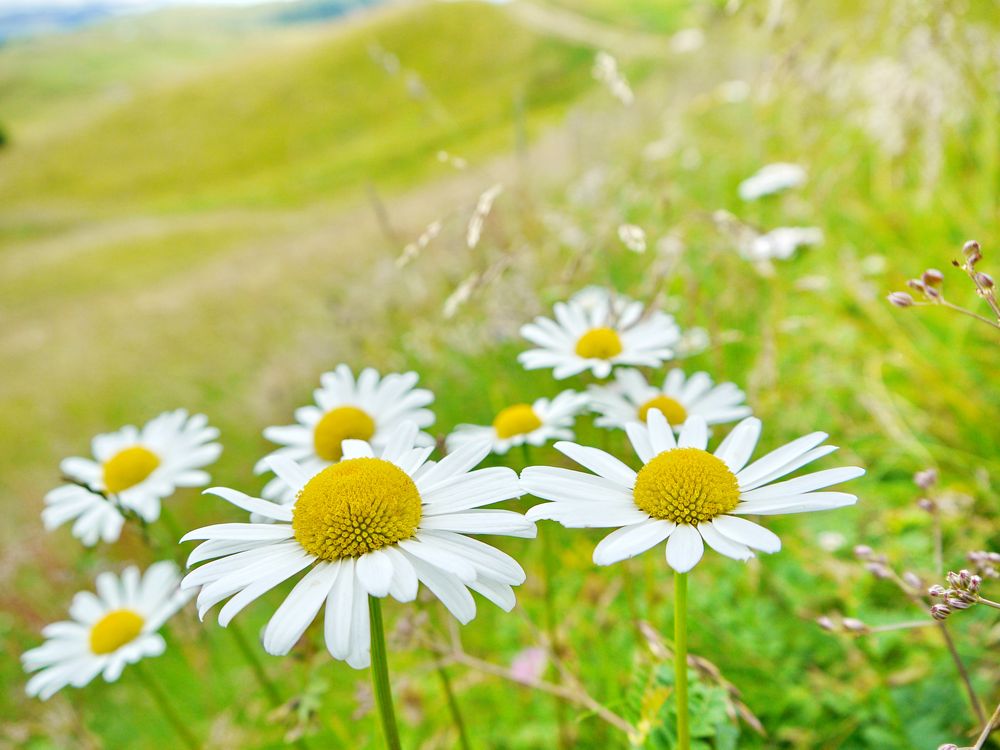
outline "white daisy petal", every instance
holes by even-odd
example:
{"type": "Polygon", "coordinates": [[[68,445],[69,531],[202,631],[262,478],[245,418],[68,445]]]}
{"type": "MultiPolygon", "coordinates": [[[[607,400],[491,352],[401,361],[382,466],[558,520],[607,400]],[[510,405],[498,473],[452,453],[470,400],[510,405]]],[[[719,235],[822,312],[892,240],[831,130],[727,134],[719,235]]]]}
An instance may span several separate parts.
{"type": "Polygon", "coordinates": [[[726,515],[722,515],[713,519],[712,523],[716,530],[734,541],[754,549],[769,553],[778,552],[781,548],[781,542],[779,537],[769,530],[747,519],[726,515]]]}
{"type": "Polygon", "coordinates": [[[715,451],[715,456],[725,462],[731,471],[735,474],[740,472],[746,464],[755,448],[761,432],[762,424],[759,419],[750,417],[737,424],[715,451]]]}
{"type": "Polygon", "coordinates": [[[661,411],[656,408],[651,408],[647,414],[647,424],[649,432],[650,444],[655,455],[676,448],[677,446],[673,431],[661,411]]]}
{"type": "Polygon", "coordinates": [[[607,565],[636,556],[668,538],[676,526],[673,522],[662,520],[650,519],[633,525],[623,527],[606,536],[596,547],[593,554],[594,563],[598,565],[607,565]]]}
{"type": "Polygon", "coordinates": [[[616,458],[602,450],[564,441],[555,444],[555,448],[565,455],[596,474],[631,489],[635,485],[636,472],[616,458]]]}
{"type": "Polygon", "coordinates": [[[714,526],[712,521],[698,524],[697,529],[706,543],[718,553],[730,558],[741,561],[746,561],[754,556],[752,551],[746,546],[733,540],[719,532],[714,526]]]}
{"type": "Polygon", "coordinates": [[[768,485],[753,490],[741,492],[741,500],[750,504],[771,499],[801,494],[838,484],[863,475],[866,471],[859,467],[841,467],[807,474],[790,480],[768,485]]]}
{"type": "Polygon", "coordinates": [[[339,567],[327,562],[320,562],[309,571],[296,585],[271,617],[263,633],[262,641],[265,650],[272,655],[286,655],[300,638],[325,602],[336,580],[339,567]]]}
{"type": "Polygon", "coordinates": [[[731,513],[741,515],[764,515],[787,514],[835,509],[852,505],[857,502],[857,497],[848,493],[838,492],[814,492],[758,501],[751,503],[740,503],[731,513]]]}
{"type": "Polygon", "coordinates": [[[708,439],[708,433],[707,426],[704,419],[699,416],[692,416],[687,419],[682,427],[677,443],[679,448],[696,448],[700,450],[706,450],[708,439]]]}
{"type": "Polygon", "coordinates": [[[391,559],[382,551],[374,550],[358,557],[355,568],[357,579],[368,594],[379,598],[387,596],[391,588],[394,569],[391,559]]]}
{"type": "Polygon", "coordinates": [[[680,573],[685,573],[691,570],[700,560],[703,554],[704,548],[702,537],[694,526],[684,525],[679,525],[673,531],[667,541],[666,550],[666,559],[671,568],[680,573]]]}
{"type": "Polygon", "coordinates": [[[260,515],[273,520],[289,522],[293,519],[290,507],[251,497],[238,491],[222,487],[215,487],[204,490],[202,494],[211,494],[219,497],[246,511],[260,515]]]}

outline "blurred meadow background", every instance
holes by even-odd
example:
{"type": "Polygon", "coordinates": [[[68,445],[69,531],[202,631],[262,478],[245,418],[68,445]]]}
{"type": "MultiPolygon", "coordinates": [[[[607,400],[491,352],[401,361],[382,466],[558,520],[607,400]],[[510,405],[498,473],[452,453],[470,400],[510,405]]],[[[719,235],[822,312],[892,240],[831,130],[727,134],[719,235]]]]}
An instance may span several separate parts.
{"type": "MultiPolygon", "coordinates": [[[[709,555],[690,577],[690,649],[707,662],[696,690],[705,748],[910,749],[972,744],[981,728],[940,627],[890,580],[872,573],[853,551],[860,544],[929,585],[964,565],[968,551],[1000,548],[997,483],[1000,441],[997,331],[939,307],[896,309],[885,298],[929,267],[942,269],[948,300],[990,316],[966,275],[950,265],[970,238],[983,244],[982,271],[997,272],[1000,183],[1000,6],[990,0],[847,2],[672,0],[547,0],[353,3],[307,0],[242,7],[177,7],[108,17],[72,28],[8,36],[0,46],[0,488],[1,747],[155,748],[174,739],[127,668],[119,682],[64,690],[46,703],[26,697],[19,657],[99,571],[186,555],[163,522],[150,528],[153,550],[131,526],[118,543],[84,551],[66,528],[46,534],[39,518],[44,493],[60,482],[59,460],[88,452],[90,437],[180,406],[207,414],[225,446],[212,483],[257,492],[253,463],[272,448],[260,432],[308,401],[320,373],[342,362],[389,371],[416,370],[435,395],[436,436],[463,422],[488,424],[502,407],[586,384],[519,368],[519,326],[587,285],[598,284],[661,306],[703,341],[680,366],[739,384],[764,426],[760,453],[813,430],[829,431],[839,463],[866,466],[852,509],[769,519],[785,548],[744,565],[709,555]],[[762,232],[781,226],[817,227],[824,240],[786,259],[749,261],[742,249],[762,232]],[[801,164],[809,176],[802,187],[750,203],[738,198],[739,182],[773,161],[801,164]],[[914,473],[938,470],[933,513],[921,508],[914,473]],[[478,210],[483,236],[469,244],[467,226],[478,210]],[[878,630],[918,619],[927,627],[878,630]]],[[[556,577],[543,580],[538,543],[498,540],[529,572],[512,616],[482,602],[476,619],[460,631],[465,656],[448,669],[474,748],[627,748],[631,741],[590,712],[476,666],[478,658],[505,669],[539,643],[548,616],[560,635],[560,659],[593,697],[640,729],[635,746],[669,749],[671,574],[658,553],[602,569],[590,562],[600,531],[574,532],[542,522],[559,556],[556,577]]],[[[311,747],[381,748],[367,675],[330,658],[316,624],[289,657],[258,656],[283,693],[277,707],[259,690],[232,639],[189,607],[168,623],[168,652],[148,662],[206,748],[275,748],[305,737],[311,747]]],[[[438,622],[439,603],[387,606],[391,665],[405,748],[457,747],[433,656],[412,635],[438,622]]],[[[1000,698],[1000,627],[994,610],[980,607],[952,615],[946,626],[987,717],[1000,698]]],[[[242,517],[238,510],[190,490],[167,502],[183,529],[242,517]]],[[[623,435],[605,435],[584,415],[577,436],[634,462],[623,435]]],[[[273,592],[241,617],[248,633],[262,626],[283,592],[273,592]]],[[[565,461],[548,447],[538,459],[565,461]]]]}

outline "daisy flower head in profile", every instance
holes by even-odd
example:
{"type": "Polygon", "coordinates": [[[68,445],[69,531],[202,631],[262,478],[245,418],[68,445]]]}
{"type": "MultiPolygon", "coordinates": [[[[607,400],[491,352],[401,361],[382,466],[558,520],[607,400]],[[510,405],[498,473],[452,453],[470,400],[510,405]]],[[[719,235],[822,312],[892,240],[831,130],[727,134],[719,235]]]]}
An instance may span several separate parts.
{"type": "Polygon", "coordinates": [[[576,298],[554,304],[555,320],[541,316],[521,327],[521,335],[538,347],[521,353],[517,360],[527,369],[553,368],[553,378],[563,379],[589,370],[596,378],[608,378],[614,366],[658,366],[674,356],[673,348],[680,339],[680,331],[672,316],[662,312],[646,310],[641,302],[635,301],[620,304],[614,296],[596,297],[585,304],[576,298]]]}
{"type": "Polygon", "coordinates": [[[682,369],[671,369],[660,387],[649,383],[640,371],[628,368],[615,371],[615,383],[605,386],[592,385],[588,390],[591,408],[599,415],[594,423],[604,428],[623,429],[631,422],[645,422],[650,409],[658,409],[677,432],[689,417],[698,415],[709,425],[728,423],[751,415],[751,408],[745,404],[745,393],[731,382],[716,384],[706,372],[697,372],[687,377],[682,369]]]}
{"type": "Polygon", "coordinates": [[[805,183],[807,176],[806,170],[798,164],[783,162],[778,162],[766,165],[739,184],[738,191],[740,198],[745,201],[752,201],[793,188],[798,187],[805,183]]]}
{"type": "Polygon", "coordinates": [[[84,687],[100,674],[108,682],[116,682],[126,665],[164,653],[166,643],[158,631],[191,597],[178,588],[180,575],[175,563],[164,561],[152,564],[142,575],[136,566],[127,567],[120,576],[107,572],[98,575],[96,581],[97,593],[80,592],[75,595],[69,610],[71,620],[49,624],[41,632],[47,639],[44,644],[22,654],[22,662],[26,671],[35,673],[27,683],[27,694],[46,700],[65,686],[84,687]]]}
{"type": "Polygon", "coordinates": [[[552,440],[573,440],[573,427],[576,414],[588,404],[588,396],[567,389],[552,399],[540,398],[531,403],[512,404],[499,411],[490,425],[459,424],[446,440],[449,450],[453,450],[471,442],[489,441],[493,453],[504,455],[513,447],[524,445],[541,446],[552,440]]]}
{"type": "Polygon", "coordinates": [[[864,474],[860,467],[833,468],[782,481],[777,480],[837,449],[823,444],[828,434],[813,432],[748,463],[760,435],[761,421],[750,416],[739,423],[712,453],[707,450],[708,430],[703,416],[689,416],[677,437],[660,410],[651,408],[644,424],[635,421],[626,426],[628,437],[643,466],[638,473],[605,451],[568,442],[557,443],[554,447],[593,473],[550,467],[528,467],[521,475],[522,490],[548,501],[533,507],[527,513],[529,520],[551,519],[567,527],[617,528],[596,546],[593,558],[597,565],[608,565],[639,554],[666,540],[666,562],[679,574],[691,570],[702,558],[705,544],[726,557],[744,561],[754,556],[754,550],[772,553],[780,550],[780,540],[774,533],[743,517],[826,510],[854,504],[858,498],[852,494],[821,490],[864,474]]]}
{"type": "Polygon", "coordinates": [[[507,467],[473,469],[490,452],[491,444],[485,440],[461,446],[436,464],[427,460],[433,448],[419,445],[418,426],[408,421],[393,429],[381,450],[362,440],[344,440],[341,461],[311,471],[284,456],[273,457],[268,464],[295,497],[293,504],[271,502],[221,487],[207,490],[240,508],[270,519],[271,523],[224,523],[189,532],[182,541],[205,540],[191,554],[188,565],[211,560],[184,577],[184,588],[200,587],[197,602],[200,616],[221,600],[231,597],[219,613],[219,623],[225,627],[237,613],[260,596],[300,572],[307,570],[272,616],[263,633],[263,646],[269,654],[286,655],[323,607],[325,643],[331,655],[360,670],[370,664],[369,601],[391,596],[402,603],[414,600],[421,581],[463,625],[474,617],[477,609],[470,589],[508,611],[515,605],[512,586],[524,582],[524,571],[512,557],[469,535],[535,536],[535,525],[519,513],[483,507],[521,495],[516,473],[507,467]]]}
{"type": "MultiPolygon", "coordinates": [[[[267,427],[263,436],[281,447],[261,459],[255,467],[255,473],[260,474],[270,471],[269,460],[274,457],[288,458],[298,463],[309,473],[315,473],[342,459],[342,441],[350,439],[363,440],[378,448],[384,447],[393,431],[404,422],[412,422],[422,431],[434,423],[434,414],[426,407],[435,400],[430,390],[415,387],[419,378],[416,372],[381,374],[371,368],[363,369],[356,378],[348,365],[340,364],[334,370],[321,375],[319,388],[314,391],[315,404],[302,407],[295,411],[296,425],[267,427]]],[[[294,500],[294,492],[276,476],[266,484],[262,492],[263,498],[289,503],[294,500]]],[[[421,431],[416,438],[419,446],[434,445],[433,437],[421,431]]]]}
{"type": "Polygon", "coordinates": [[[160,414],[141,428],[130,425],[112,433],[96,435],[92,442],[93,459],[75,457],[64,459],[60,466],[63,473],[76,484],[65,485],[49,493],[45,498],[44,523],[49,530],[75,518],[73,533],[90,546],[100,538],[109,542],[118,539],[123,521],[123,511],[135,513],[146,522],[156,521],[160,515],[161,501],[172,495],[178,487],[201,487],[210,481],[210,475],[202,468],[216,461],[223,447],[215,441],[220,431],[208,425],[207,417],[201,414],[190,416],[185,409],[160,414]]]}

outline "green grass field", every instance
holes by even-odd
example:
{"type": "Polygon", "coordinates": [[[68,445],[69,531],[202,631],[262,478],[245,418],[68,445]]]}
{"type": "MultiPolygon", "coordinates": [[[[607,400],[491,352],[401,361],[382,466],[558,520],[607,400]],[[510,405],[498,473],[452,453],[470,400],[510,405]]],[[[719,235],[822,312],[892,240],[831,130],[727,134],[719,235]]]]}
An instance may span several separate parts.
{"type": "MultiPolygon", "coordinates": [[[[2,678],[0,748],[174,747],[171,732],[128,668],[119,682],[65,690],[45,703],[25,697],[19,657],[100,570],[182,554],[165,524],[152,526],[152,550],[131,526],[117,544],[85,553],[65,528],[46,534],[39,518],[44,493],[59,483],[59,459],[87,453],[91,436],[181,406],[208,414],[226,446],[212,482],[254,493],[262,484],[250,469],[269,448],[260,431],[308,402],[319,374],[341,362],[388,371],[414,369],[437,395],[435,432],[443,436],[458,422],[488,423],[503,406],[586,384],[520,370],[518,326],[589,283],[609,284],[639,299],[657,297],[683,327],[704,326],[713,344],[681,366],[740,384],[765,427],[758,454],[817,429],[842,449],[819,467],[866,466],[853,509],[765,519],[785,548],[744,565],[709,554],[691,575],[690,651],[715,665],[767,734],[713,704],[698,719],[711,737],[698,747],[878,750],[973,745],[980,727],[937,627],[920,627],[855,637],[824,632],[814,621],[821,615],[855,617],[874,627],[930,618],[889,583],[867,573],[851,552],[860,543],[935,584],[934,520],[915,504],[914,471],[937,467],[944,571],[959,569],[968,550],[999,549],[997,331],[940,308],[898,310],[884,296],[930,266],[943,269],[948,299],[988,315],[964,274],[949,265],[969,238],[983,244],[983,270],[997,274],[1000,183],[998,19],[978,5],[885,3],[735,4],[560,2],[549,4],[395,3],[328,24],[272,25],[252,11],[160,13],[0,48],[0,121],[12,138],[0,152],[0,493],[7,518],[0,532],[2,678]],[[825,242],[764,269],[738,257],[733,234],[712,217],[721,208],[751,227],[817,226],[825,242]],[[800,189],[747,205],[735,193],[741,179],[774,160],[801,163],[810,176],[800,189]],[[594,56],[606,39],[633,85],[636,102],[624,108],[590,75],[594,56]],[[480,193],[498,181],[505,184],[475,251],[465,246],[465,228],[480,193]],[[440,218],[443,232],[405,269],[394,264],[403,246],[440,218]],[[670,51],[669,34],[694,25],[705,31],[704,47],[684,54],[670,51]],[[452,318],[443,316],[445,299],[473,273],[485,279],[452,318]],[[625,221],[643,227],[651,248],[643,255],[627,251],[615,233],[625,221]],[[469,161],[462,171],[438,160],[440,150],[469,161]],[[396,56],[403,72],[385,70],[385,53],[396,56]]],[[[558,575],[545,581],[539,541],[500,540],[529,572],[512,615],[480,600],[478,617],[460,632],[467,653],[503,666],[540,639],[549,589],[567,666],[597,700],[645,730],[637,746],[670,748],[670,659],[636,630],[643,621],[671,641],[671,573],[657,552],[604,569],[590,563],[600,530],[576,531],[541,522],[556,551],[558,575]]],[[[382,747],[378,718],[365,707],[368,676],[329,658],[318,622],[288,658],[252,646],[288,704],[270,706],[230,634],[188,608],[168,624],[168,653],[146,663],[206,748],[279,748],[302,733],[309,747],[382,747]]],[[[544,748],[563,747],[625,748],[629,740],[588,711],[464,665],[448,669],[475,748],[544,748]]],[[[389,603],[390,662],[405,748],[458,747],[431,654],[401,636],[418,619],[416,607],[389,603]]],[[[998,702],[997,617],[980,605],[952,616],[947,625],[987,715],[998,702]]],[[[168,502],[180,527],[243,519],[237,510],[190,490],[168,502]]],[[[607,437],[584,416],[577,436],[634,462],[622,436],[607,437]]],[[[288,590],[287,584],[236,618],[253,635],[288,590]]],[[[431,599],[420,608],[432,622],[448,622],[443,609],[431,599]]],[[[535,461],[563,461],[548,448],[535,461]]]]}

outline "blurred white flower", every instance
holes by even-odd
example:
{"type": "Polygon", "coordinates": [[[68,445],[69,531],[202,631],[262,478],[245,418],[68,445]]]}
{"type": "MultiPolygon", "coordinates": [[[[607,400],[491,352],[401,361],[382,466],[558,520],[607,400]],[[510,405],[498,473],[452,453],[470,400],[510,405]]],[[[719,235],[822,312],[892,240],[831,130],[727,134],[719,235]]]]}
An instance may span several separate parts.
{"type": "Polygon", "coordinates": [[[589,370],[598,378],[607,378],[615,366],[623,365],[656,367],[674,356],[673,348],[680,336],[680,331],[672,316],[659,311],[646,311],[641,302],[629,302],[619,311],[615,302],[609,297],[589,310],[575,300],[554,304],[555,320],[541,316],[521,327],[521,334],[538,347],[521,353],[517,360],[527,369],[553,368],[553,377],[558,380],[589,370]]]}
{"type": "Polygon", "coordinates": [[[804,246],[813,246],[823,243],[823,234],[820,229],[813,227],[784,227],[772,230],[762,235],[758,235],[741,247],[741,253],[744,258],[752,261],[775,260],[786,260],[792,257],[798,248],[804,246]]]}
{"type": "Polygon", "coordinates": [[[635,253],[644,253],[646,250],[646,236],[644,230],[639,226],[632,224],[623,224],[618,227],[617,233],[619,238],[626,248],[635,253]]]}
{"type": "Polygon", "coordinates": [[[126,665],[163,653],[166,647],[163,637],[156,631],[191,598],[178,589],[179,573],[174,562],[165,561],[152,564],[142,576],[136,566],[126,568],[120,577],[106,571],[96,578],[97,596],[89,591],[76,593],[69,610],[72,620],[47,625],[42,631],[47,640],[42,646],[30,650],[21,655],[25,671],[38,672],[28,681],[26,692],[45,700],[65,686],[83,687],[101,674],[106,682],[116,682],[126,665]]]}
{"type": "Polygon", "coordinates": [[[626,79],[619,69],[616,59],[606,51],[598,51],[592,71],[593,78],[606,85],[613,96],[626,106],[630,105],[634,99],[633,93],[626,79]]]}
{"type": "Polygon", "coordinates": [[[756,173],[739,184],[738,191],[740,198],[746,201],[750,201],[802,185],[806,179],[806,172],[804,168],[796,164],[780,162],[767,165],[756,173]]]}
{"type": "MultiPolygon", "coordinates": [[[[315,404],[301,407],[295,410],[296,425],[270,426],[263,431],[265,438],[281,446],[257,462],[253,472],[260,474],[270,471],[269,459],[276,457],[288,458],[302,464],[304,470],[314,473],[342,459],[342,442],[347,439],[367,440],[378,448],[384,446],[395,429],[405,422],[411,422],[424,430],[434,423],[434,414],[426,407],[434,401],[433,392],[417,387],[418,376],[415,372],[380,374],[372,368],[361,370],[356,379],[349,365],[341,364],[320,376],[320,387],[313,392],[315,404]]],[[[274,476],[263,488],[262,497],[290,504],[294,499],[286,483],[274,476]]],[[[421,431],[415,440],[423,446],[433,445],[433,437],[421,431]]]]}
{"type": "Polygon", "coordinates": [[[573,439],[573,425],[576,414],[587,404],[588,396],[567,389],[552,399],[540,398],[530,404],[526,403],[515,404],[502,409],[489,426],[466,424],[459,424],[447,438],[448,450],[453,451],[470,442],[485,441],[490,443],[495,454],[504,455],[513,447],[524,445],[540,446],[550,441],[573,439]]]}
{"type": "Polygon", "coordinates": [[[503,185],[498,183],[489,188],[481,194],[477,202],[477,205],[468,225],[467,232],[467,246],[472,249],[476,247],[480,239],[484,221],[492,209],[493,204],[495,200],[503,191],[503,185]]]}
{"type": "Polygon", "coordinates": [[[695,52],[702,48],[705,42],[705,36],[703,31],[698,28],[689,28],[680,30],[673,35],[670,40],[670,47],[673,52],[677,54],[685,54],[695,52]]]}
{"type": "Polygon", "coordinates": [[[199,487],[208,483],[210,475],[201,469],[216,460],[223,449],[215,440],[220,431],[208,425],[207,417],[201,414],[190,416],[185,409],[160,414],[141,428],[129,425],[115,432],[94,436],[91,447],[93,459],[77,457],[65,458],[60,465],[62,473],[79,484],[60,487],[46,495],[43,521],[49,530],[76,518],[72,533],[89,546],[102,537],[105,541],[116,541],[121,529],[121,509],[134,512],[147,522],[155,522],[160,515],[161,501],[170,496],[180,487],[199,487]]]}

